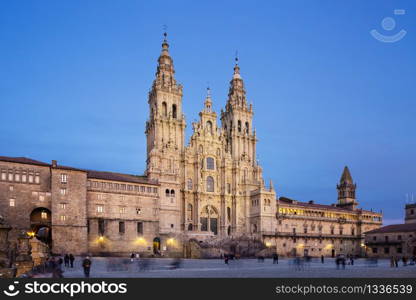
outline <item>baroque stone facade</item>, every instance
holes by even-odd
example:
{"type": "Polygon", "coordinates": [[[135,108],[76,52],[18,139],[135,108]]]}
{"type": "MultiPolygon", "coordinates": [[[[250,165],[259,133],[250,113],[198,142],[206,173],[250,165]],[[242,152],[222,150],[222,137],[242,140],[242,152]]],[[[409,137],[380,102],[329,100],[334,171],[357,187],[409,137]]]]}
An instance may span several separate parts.
{"type": "Polygon", "coordinates": [[[277,252],[283,255],[334,255],[338,253],[361,254],[361,245],[365,231],[377,228],[381,225],[381,214],[356,208],[355,187],[348,169],[344,170],[338,189],[338,202],[332,206],[301,202],[282,197],[278,199],[272,181],[266,188],[261,168],[256,159],[256,133],[253,127],[253,107],[247,103],[245,88],[237,59],[231,81],[226,106],[220,113],[218,123],[209,88],[198,122],[191,123],[193,131],[189,143],[185,143],[185,117],[182,111],[182,86],[176,82],[173,62],[165,35],[154,81],[148,96],[149,116],[145,131],[147,139],[147,168],[144,176],[78,169],[61,165],[54,161],[50,164],[24,158],[0,157],[0,211],[13,227],[11,238],[20,230],[37,232],[41,228],[50,229],[53,252],[63,252],[123,255],[133,252],[173,255],[185,253],[184,249],[188,240],[205,241],[227,239],[250,238],[261,241],[268,247],[277,246],[277,252]]]}

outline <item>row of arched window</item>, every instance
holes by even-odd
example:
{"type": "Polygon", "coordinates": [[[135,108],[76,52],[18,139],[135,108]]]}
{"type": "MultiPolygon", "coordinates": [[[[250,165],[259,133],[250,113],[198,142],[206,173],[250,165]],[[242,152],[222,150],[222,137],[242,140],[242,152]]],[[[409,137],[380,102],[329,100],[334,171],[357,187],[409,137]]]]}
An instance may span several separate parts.
{"type": "MultiPolygon", "coordinates": [[[[163,102],[162,105],[162,116],[167,117],[168,115],[167,107],[167,103],[165,102],[163,102]]],[[[173,104],[172,107],[172,116],[175,120],[177,117],[177,108],[176,104],[173,104]]]]}
{"type": "Polygon", "coordinates": [[[170,197],[174,198],[175,196],[175,190],[171,189],[172,190],[166,189],[165,193],[166,195],[166,197],[170,197]]]}
{"type": "MultiPolygon", "coordinates": [[[[237,128],[238,132],[242,132],[243,130],[242,126],[242,122],[243,121],[239,120],[237,122],[237,128]]],[[[249,127],[249,125],[250,127],[249,122],[245,122],[244,132],[247,134],[249,134],[250,131],[249,127]]],[[[227,130],[227,126],[225,123],[224,128],[226,132],[227,130]]],[[[233,128],[233,124],[231,120],[231,128],[233,128]]]]}

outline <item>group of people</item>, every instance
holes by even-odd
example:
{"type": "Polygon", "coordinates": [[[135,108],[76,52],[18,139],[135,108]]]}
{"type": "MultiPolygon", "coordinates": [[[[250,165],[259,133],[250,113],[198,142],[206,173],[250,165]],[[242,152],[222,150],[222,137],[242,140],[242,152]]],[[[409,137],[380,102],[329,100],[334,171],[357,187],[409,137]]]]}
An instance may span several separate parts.
{"type": "Polygon", "coordinates": [[[64,263],[65,267],[69,267],[73,268],[74,266],[75,257],[70,253],[69,255],[68,253],[64,255],[64,263]]]}
{"type": "MultiPolygon", "coordinates": [[[[412,256],[414,257],[408,259],[406,256],[403,256],[401,259],[403,266],[407,266],[408,264],[413,265],[415,265],[416,263],[416,256],[412,256]]],[[[390,267],[396,267],[396,269],[399,265],[399,261],[401,260],[397,257],[393,257],[393,255],[390,259],[390,267]]]]}

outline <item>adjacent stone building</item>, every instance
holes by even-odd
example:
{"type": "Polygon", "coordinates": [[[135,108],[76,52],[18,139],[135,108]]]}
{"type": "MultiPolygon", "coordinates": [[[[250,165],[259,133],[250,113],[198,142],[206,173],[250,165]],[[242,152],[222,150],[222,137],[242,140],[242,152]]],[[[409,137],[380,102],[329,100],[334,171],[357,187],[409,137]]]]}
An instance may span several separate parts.
{"type": "Polygon", "coordinates": [[[173,60],[169,53],[169,46],[165,35],[154,81],[148,96],[149,116],[145,129],[147,140],[147,168],[143,176],[80,169],[64,166],[53,160],[50,164],[26,158],[0,157],[0,212],[13,227],[11,238],[20,230],[35,232],[44,227],[51,233],[50,240],[54,252],[62,252],[122,255],[133,252],[170,255],[183,253],[183,246],[190,240],[201,241],[235,239],[243,236],[262,241],[269,247],[275,246],[281,255],[334,255],[338,253],[361,254],[364,232],[377,228],[381,225],[381,214],[357,208],[354,183],[347,167],[344,171],[338,189],[338,202],[332,206],[300,202],[281,197],[277,199],[273,184],[265,185],[261,168],[256,159],[256,133],[253,127],[253,106],[248,104],[243,81],[237,59],[235,64],[225,108],[218,115],[213,110],[213,101],[209,89],[197,122],[192,123],[193,131],[189,143],[185,144],[185,131],[186,123],[182,108],[182,86],[176,82],[173,60]]]}
{"type": "Polygon", "coordinates": [[[368,256],[373,257],[407,257],[407,258],[416,256],[416,203],[414,203],[405,205],[405,224],[395,224],[386,226],[367,232],[365,240],[366,248],[368,256]]]}

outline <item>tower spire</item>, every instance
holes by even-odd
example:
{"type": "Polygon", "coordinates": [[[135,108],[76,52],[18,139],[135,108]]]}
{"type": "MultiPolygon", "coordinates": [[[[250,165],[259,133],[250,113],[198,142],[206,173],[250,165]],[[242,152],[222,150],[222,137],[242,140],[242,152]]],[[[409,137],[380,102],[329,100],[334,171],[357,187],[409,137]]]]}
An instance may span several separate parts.
{"type": "Polygon", "coordinates": [[[351,209],[355,209],[358,204],[356,200],[355,192],[356,190],[356,184],[354,184],[351,174],[347,166],[345,166],[342,174],[340,179],[340,183],[337,185],[338,195],[338,202],[337,206],[351,209]]]}
{"type": "Polygon", "coordinates": [[[204,106],[204,111],[207,112],[211,113],[212,111],[212,105],[211,90],[209,86],[207,88],[207,93],[206,98],[204,104],[205,108],[204,106]]]}

